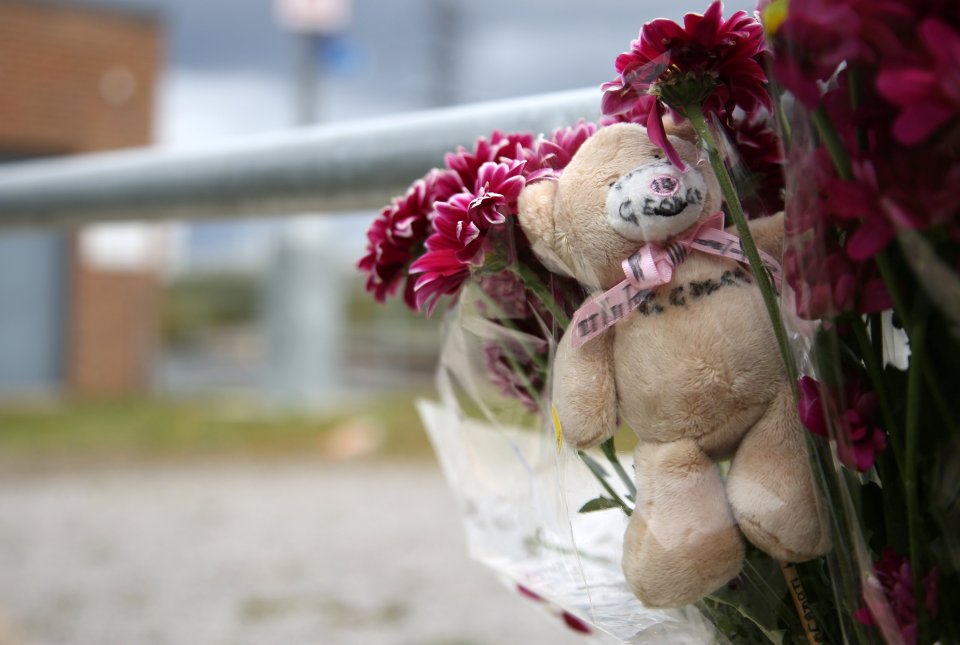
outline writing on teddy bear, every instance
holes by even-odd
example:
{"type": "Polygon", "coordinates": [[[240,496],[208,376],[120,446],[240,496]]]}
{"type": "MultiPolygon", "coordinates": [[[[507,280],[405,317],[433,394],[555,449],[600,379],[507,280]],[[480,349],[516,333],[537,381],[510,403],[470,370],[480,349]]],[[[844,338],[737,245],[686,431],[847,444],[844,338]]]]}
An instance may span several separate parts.
{"type": "Polygon", "coordinates": [[[581,336],[587,336],[618,321],[635,309],[642,315],[646,316],[664,313],[667,307],[688,307],[688,300],[697,300],[715,293],[725,286],[740,286],[753,283],[751,275],[739,266],[733,269],[725,270],[718,279],[695,280],[672,288],[668,291],[664,290],[637,290],[627,282],[623,287],[625,300],[611,305],[604,300],[599,301],[600,309],[598,313],[591,314],[578,322],[577,333],[581,336]]]}
{"type": "Polygon", "coordinates": [[[741,286],[747,284],[752,284],[752,277],[741,266],[737,268],[724,271],[718,280],[710,278],[703,280],[696,280],[674,287],[668,291],[657,290],[636,309],[643,315],[662,314],[668,306],[687,308],[688,300],[696,300],[715,293],[725,286],[741,286]]]}

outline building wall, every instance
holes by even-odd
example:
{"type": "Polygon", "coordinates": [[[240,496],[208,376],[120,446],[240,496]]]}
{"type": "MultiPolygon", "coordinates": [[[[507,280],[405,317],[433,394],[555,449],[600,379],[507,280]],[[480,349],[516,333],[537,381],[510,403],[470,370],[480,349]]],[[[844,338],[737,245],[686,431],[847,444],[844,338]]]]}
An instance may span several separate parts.
{"type": "Polygon", "coordinates": [[[0,116],[0,145],[6,151],[36,155],[73,153],[143,145],[151,140],[155,80],[162,58],[161,32],[155,19],[94,9],[72,7],[67,3],[0,1],[0,116]]]}
{"type": "Polygon", "coordinates": [[[57,388],[63,378],[63,366],[66,305],[65,282],[67,249],[65,236],[46,233],[22,232],[0,236],[0,392],[7,394],[28,395],[45,394],[57,388]]]}
{"type": "MultiPolygon", "coordinates": [[[[22,158],[90,152],[149,144],[152,134],[155,81],[162,64],[163,50],[161,27],[155,18],[141,14],[70,6],[69,1],[57,2],[0,0],[0,158],[22,158]]],[[[27,248],[8,235],[6,248],[28,258],[19,277],[0,297],[0,309],[39,290],[43,306],[35,307],[33,331],[26,334],[23,316],[18,316],[18,338],[12,325],[0,331],[9,335],[6,348],[0,344],[0,363],[17,354],[22,368],[20,381],[41,368],[50,375],[51,351],[58,354],[55,389],[64,387],[78,395],[120,395],[143,390],[148,384],[150,354],[157,334],[158,278],[154,269],[104,269],[85,262],[79,249],[79,232],[43,233],[49,243],[27,248]],[[59,237],[62,252],[49,253],[59,237]],[[33,353],[24,352],[28,340],[33,353]]],[[[17,384],[3,382],[0,389],[18,390],[17,384]]],[[[16,381],[13,373],[5,380],[16,381]]]]}

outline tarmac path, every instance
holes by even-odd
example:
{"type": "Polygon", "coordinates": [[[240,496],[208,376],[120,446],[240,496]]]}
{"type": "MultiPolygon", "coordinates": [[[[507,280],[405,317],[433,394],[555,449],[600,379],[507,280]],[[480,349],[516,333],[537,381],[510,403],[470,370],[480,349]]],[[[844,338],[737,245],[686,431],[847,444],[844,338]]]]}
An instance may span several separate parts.
{"type": "Polygon", "coordinates": [[[468,559],[453,499],[434,464],[287,462],[231,462],[73,468],[51,472],[0,473],[0,645],[583,645],[588,640],[566,628],[561,621],[500,584],[491,572],[468,559]]]}

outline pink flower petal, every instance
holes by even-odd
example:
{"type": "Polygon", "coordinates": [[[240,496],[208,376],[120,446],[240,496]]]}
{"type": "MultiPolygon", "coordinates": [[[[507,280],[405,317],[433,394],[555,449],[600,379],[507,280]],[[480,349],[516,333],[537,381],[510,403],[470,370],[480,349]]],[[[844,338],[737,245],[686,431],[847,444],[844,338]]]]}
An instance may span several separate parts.
{"type": "Polygon", "coordinates": [[[894,233],[892,226],[885,220],[878,218],[873,218],[860,226],[846,242],[846,251],[849,258],[858,261],[863,261],[873,257],[880,251],[893,239],[894,233]]]}
{"type": "Polygon", "coordinates": [[[922,102],[910,105],[904,109],[894,123],[893,134],[897,140],[906,145],[915,145],[926,139],[955,115],[958,111],[953,108],[933,103],[922,102]]]}
{"type": "Polygon", "coordinates": [[[649,139],[662,150],[670,161],[680,170],[686,170],[686,166],[677,151],[667,137],[662,119],[662,114],[658,105],[649,111],[646,125],[649,139]]]}

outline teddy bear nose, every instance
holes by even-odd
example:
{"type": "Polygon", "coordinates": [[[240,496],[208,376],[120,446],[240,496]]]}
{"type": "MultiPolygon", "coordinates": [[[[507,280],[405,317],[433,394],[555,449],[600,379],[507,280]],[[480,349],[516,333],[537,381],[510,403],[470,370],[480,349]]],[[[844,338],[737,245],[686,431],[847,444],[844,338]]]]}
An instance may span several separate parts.
{"type": "Polygon", "coordinates": [[[668,175],[661,175],[652,179],[649,186],[652,193],[665,197],[672,196],[678,193],[680,189],[680,183],[675,177],[668,175]]]}

